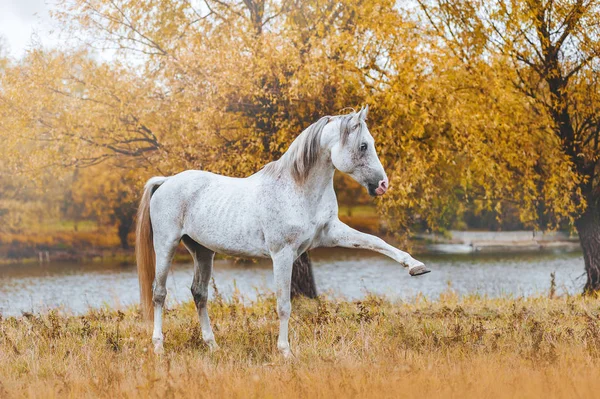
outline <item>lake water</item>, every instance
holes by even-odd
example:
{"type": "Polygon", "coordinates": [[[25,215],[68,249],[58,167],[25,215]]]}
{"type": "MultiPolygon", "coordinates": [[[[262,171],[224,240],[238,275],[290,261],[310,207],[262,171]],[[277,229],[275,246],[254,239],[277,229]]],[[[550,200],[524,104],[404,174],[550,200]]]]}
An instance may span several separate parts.
{"type": "MultiPolygon", "coordinates": [[[[441,255],[420,255],[416,257],[428,265],[433,272],[419,277],[410,277],[405,269],[382,255],[356,250],[337,249],[315,251],[311,254],[318,291],[335,297],[357,299],[369,293],[384,295],[393,300],[407,300],[421,294],[434,300],[451,285],[452,289],[461,294],[528,296],[547,293],[550,286],[550,274],[555,271],[558,294],[579,292],[585,281],[583,256],[580,252],[441,255]]],[[[100,263],[52,263],[41,265],[18,265],[0,266],[0,313],[4,315],[20,315],[23,311],[36,312],[58,307],[70,312],[81,313],[92,307],[107,306],[121,308],[139,302],[137,275],[134,264],[123,265],[100,263]]],[[[216,260],[213,274],[218,290],[227,297],[236,289],[246,298],[251,300],[259,293],[273,293],[274,287],[270,262],[265,260],[255,264],[237,264],[229,260],[216,260]]],[[[167,283],[169,303],[191,300],[190,287],[194,268],[189,264],[174,264],[167,283]]]]}

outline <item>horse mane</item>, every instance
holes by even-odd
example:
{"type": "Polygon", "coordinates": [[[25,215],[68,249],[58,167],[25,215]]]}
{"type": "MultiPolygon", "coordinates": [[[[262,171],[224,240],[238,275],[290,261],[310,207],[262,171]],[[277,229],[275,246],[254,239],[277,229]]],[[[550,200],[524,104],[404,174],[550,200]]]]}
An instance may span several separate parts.
{"type": "Polygon", "coordinates": [[[266,174],[272,176],[277,177],[283,170],[289,169],[295,181],[300,184],[304,183],[318,159],[322,132],[325,126],[332,120],[339,118],[341,119],[340,130],[340,138],[343,145],[346,142],[350,133],[349,123],[355,113],[339,116],[324,116],[304,130],[292,143],[288,149],[279,160],[267,164],[263,169],[266,174]]]}

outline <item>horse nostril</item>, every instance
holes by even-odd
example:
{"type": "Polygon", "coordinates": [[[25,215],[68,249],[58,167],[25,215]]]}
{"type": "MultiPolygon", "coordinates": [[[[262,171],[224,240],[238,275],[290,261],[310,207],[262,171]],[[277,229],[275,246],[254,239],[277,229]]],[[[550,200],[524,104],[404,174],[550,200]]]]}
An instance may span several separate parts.
{"type": "Polygon", "coordinates": [[[369,184],[369,191],[371,195],[382,195],[386,193],[389,187],[389,182],[387,178],[383,179],[385,180],[380,180],[377,185],[375,189],[373,191],[374,185],[373,183],[373,185],[369,184]]]}

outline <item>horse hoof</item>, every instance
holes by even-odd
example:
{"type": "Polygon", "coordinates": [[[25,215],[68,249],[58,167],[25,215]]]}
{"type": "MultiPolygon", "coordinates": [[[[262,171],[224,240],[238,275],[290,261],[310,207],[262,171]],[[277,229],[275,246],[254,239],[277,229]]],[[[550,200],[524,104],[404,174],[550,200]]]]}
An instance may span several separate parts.
{"type": "Polygon", "coordinates": [[[206,343],[208,347],[210,352],[215,352],[219,350],[220,348],[220,346],[216,343],[217,342],[213,340],[211,341],[207,341],[206,343]]]}
{"type": "Polygon", "coordinates": [[[419,265],[409,270],[409,274],[412,276],[417,276],[429,273],[432,270],[426,269],[428,268],[424,265],[419,265]]]}
{"type": "Polygon", "coordinates": [[[162,339],[153,339],[154,348],[154,352],[156,355],[160,355],[164,354],[163,341],[162,339]]]}
{"type": "Polygon", "coordinates": [[[163,355],[164,353],[164,349],[162,344],[155,344],[154,349],[154,353],[157,355],[163,355]]]}
{"type": "Polygon", "coordinates": [[[284,348],[286,349],[280,349],[280,352],[283,358],[287,360],[291,360],[296,358],[295,357],[289,348],[284,348]]]}

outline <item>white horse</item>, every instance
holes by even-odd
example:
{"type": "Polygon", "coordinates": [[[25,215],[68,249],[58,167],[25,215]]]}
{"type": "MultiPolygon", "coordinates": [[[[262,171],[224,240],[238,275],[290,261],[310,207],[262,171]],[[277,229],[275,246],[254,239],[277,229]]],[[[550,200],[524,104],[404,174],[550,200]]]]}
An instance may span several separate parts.
{"type": "Polygon", "coordinates": [[[366,188],[372,196],[384,194],[388,189],[388,178],[378,158],[373,139],[366,125],[368,107],[347,115],[322,118],[299,135],[280,159],[267,165],[257,173],[247,178],[233,178],[202,171],[191,170],[169,177],[153,177],[147,182],[138,212],[136,252],[142,304],[146,317],[151,318],[154,304],[153,344],[156,353],[163,353],[162,312],[166,294],[166,280],[176,246],[182,241],[194,259],[194,276],[191,289],[199,316],[203,339],[211,349],[218,349],[207,312],[208,287],[215,252],[234,256],[271,257],[273,264],[280,327],[277,346],[285,357],[291,356],[288,338],[288,326],[291,310],[290,289],[293,263],[303,252],[318,247],[334,247],[363,248],[379,252],[406,266],[412,277],[429,272],[423,263],[374,236],[354,230],[338,220],[338,206],[333,184],[334,169],[345,172],[366,188]]]}

